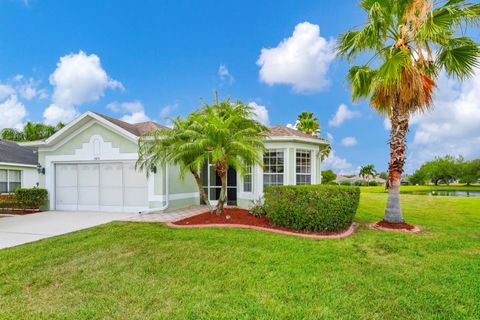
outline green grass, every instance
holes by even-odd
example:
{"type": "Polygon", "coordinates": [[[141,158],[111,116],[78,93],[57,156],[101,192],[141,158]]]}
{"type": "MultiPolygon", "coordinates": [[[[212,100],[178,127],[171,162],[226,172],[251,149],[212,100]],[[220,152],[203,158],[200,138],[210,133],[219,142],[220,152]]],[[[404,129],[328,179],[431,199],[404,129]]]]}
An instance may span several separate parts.
{"type": "MultiPolygon", "coordinates": [[[[480,319],[480,198],[434,197],[402,195],[403,206],[408,222],[423,226],[425,231],[419,234],[384,232],[362,228],[350,238],[314,240],[250,230],[232,229],[170,229],[158,224],[117,222],[78,232],[0,251],[0,319],[84,319],[105,318],[128,319],[213,319],[217,318],[310,319],[480,319]]],[[[363,193],[356,221],[364,223],[381,219],[387,194],[363,193]]]]}
{"type": "MultiPolygon", "coordinates": [[[[406,193],[420,191],[480,191],[480,185],[469,185],[471,186],[463,185],[439,185],[437,186],[433,185],[427,185],[423,186],[401,186],[400,191],[402,193],[406,193]]],[[[372,186],[370,187],[361,187],[361,191],[365,193],[386,193],[389,191],[383,186],[372,186]]]]}

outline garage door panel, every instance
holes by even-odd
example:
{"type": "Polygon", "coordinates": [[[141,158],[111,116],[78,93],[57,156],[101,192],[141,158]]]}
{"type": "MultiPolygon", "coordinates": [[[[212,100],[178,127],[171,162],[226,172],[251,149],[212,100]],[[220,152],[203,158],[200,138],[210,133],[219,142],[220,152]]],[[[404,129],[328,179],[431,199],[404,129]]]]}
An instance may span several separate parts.
{"type": "Polygon", "coordinates": [[[123,165],[120,163],[110,163],[106,164],[101,164],[100,167],[101,172],[100,175],[101,178],[100,183],[102,187],[122,187],[123,183],[123,172],[122,174],[123,165]]]}

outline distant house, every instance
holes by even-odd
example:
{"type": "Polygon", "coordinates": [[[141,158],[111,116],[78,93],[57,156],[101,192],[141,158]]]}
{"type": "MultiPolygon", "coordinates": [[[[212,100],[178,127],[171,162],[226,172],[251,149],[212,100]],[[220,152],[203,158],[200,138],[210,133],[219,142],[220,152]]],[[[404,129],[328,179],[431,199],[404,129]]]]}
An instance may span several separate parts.
{"type": "Polygon", "coordinates": [[[370,181],[370,182],[375,181],[379,184],[385,184],[386,180],[379,177],[369,177],[371,178],[367,180],[366,178],[361,177],[357,175],[352,177],[346,177],[341,175],[337,175],[335,182],[339,184],[346,181],[352,184],[359,181],[365,182],[370,181]]]}
{"type": "Polygon", "coordinates": [[[15,192],[16,189],[20,187],[30,188],[35,186],[39,183],[37,169],[38,157],[37,153],[28,148],[19,146],[17,143],[3,140],[0,140],[0,194],[11,193],[15,192]]]}

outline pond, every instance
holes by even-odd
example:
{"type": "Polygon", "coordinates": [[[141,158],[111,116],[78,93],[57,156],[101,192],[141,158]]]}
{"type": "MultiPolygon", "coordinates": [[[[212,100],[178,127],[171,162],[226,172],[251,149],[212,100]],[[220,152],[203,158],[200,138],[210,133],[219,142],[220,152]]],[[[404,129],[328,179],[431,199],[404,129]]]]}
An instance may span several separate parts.
{"type": "Polygon", "coordinates": [[[453,190],[449,190],[447,191],[443,190],[441,191],[414,191],[404,192],[402,193],[409,194],[418,195],[439,196],[451,196],[470,197],[480,197],[480,191],[465,191],[453,190]]]}

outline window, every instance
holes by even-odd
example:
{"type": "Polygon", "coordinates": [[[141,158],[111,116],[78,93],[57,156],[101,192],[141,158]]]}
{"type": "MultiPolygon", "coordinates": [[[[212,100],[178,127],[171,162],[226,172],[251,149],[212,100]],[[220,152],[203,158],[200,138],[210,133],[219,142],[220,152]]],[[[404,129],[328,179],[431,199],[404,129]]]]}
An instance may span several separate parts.
{"type": "Polygon", "coordinates": [[[307,150],[297,150],[296,153],[296,184],[299,185],[311,184],[311,152],[307,150]]]}
{"type": "Polygon", "coordinates": [[[17,188],[21,187],[21,171],[19,170],[8,170],[2,169],[4,170],[0,170],[0,193],[14,193],[17,188]]]}
{"type": "Polygon", "coordinates": [[[284,151],[276,150],[268,150],[264,155],[264,185],[284,185],[284,151]]]}
{"type": "Polygon", "coordinates": [[[243,192],[251,192],[253,191],[252,184],[253,177],[252,172],[252,166],[250,165],[248,165],[246,174],[244,175],[243,182],[243,192]]]}

